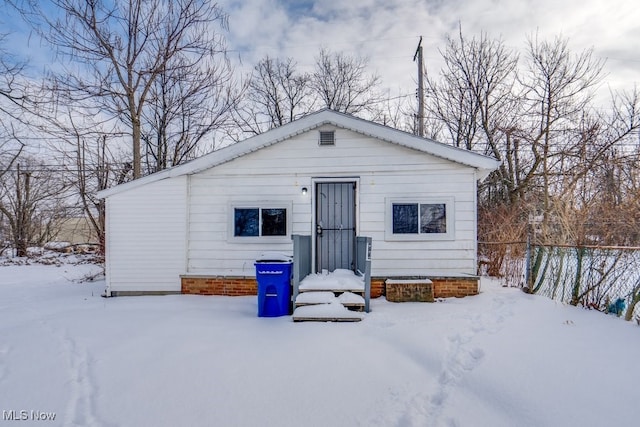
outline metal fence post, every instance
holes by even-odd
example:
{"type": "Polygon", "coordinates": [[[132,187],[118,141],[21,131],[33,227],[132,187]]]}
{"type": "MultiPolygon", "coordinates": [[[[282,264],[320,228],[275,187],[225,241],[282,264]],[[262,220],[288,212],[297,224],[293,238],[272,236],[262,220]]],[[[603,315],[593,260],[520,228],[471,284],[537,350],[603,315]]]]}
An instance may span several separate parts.
{"type": "Polygon", "coordinates": [[[311,273],[311,236],[305,235],[292,235],[293,245],[293,267],[292,300],[294,305],[299,292],[299,284],[305,277],[311,273]]]}
{"type": "Polygon", "coordinates": [[[372,237],[356,236],[356,271],[363,275],[364,285],[365,283],[365,312],[370,312],[370,299],[371,277],[371,251],[372,237]]]}
{"type": "Polygon", "coordinates": [[[532,256],[531,235],[530,231],[527,235],[526,247],[525,262],[525,290],[531,291],[533,289],[532,276],[532,256]]]}

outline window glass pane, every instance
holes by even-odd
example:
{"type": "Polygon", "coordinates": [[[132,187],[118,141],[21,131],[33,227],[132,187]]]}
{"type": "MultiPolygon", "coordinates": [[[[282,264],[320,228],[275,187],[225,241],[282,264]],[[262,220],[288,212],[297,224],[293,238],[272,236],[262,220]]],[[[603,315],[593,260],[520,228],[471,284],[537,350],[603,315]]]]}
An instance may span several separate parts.
{"type": "Polygon", "coordinates": [[[446,233],[446,206],[443,202],[442,204],[420,204],[420,233],[446,233]]]}
{"type": "Polygon", "coordinates": [[[234,217],[234,236],[259,236],[259,209],[255,208],[235,208],[234,217]]]}
{"type": "Polygon", "coordinates": [[[418,204],[393,204],[392,208],[393,224],[393,233],[396,234],[411,234],[409,233],[418,234],[418,204]]]}
{"type": "Polygon", "coordinates": [[[286,236],[286,209],[282,208],[274,208],[272,209],[262,209],[262,236],[286,236]]]}

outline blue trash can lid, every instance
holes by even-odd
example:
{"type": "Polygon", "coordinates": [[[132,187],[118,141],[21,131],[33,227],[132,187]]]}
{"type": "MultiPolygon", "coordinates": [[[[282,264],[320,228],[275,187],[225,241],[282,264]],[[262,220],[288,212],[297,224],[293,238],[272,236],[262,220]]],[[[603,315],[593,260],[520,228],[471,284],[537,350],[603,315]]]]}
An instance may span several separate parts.
{"type": "Polygon", "coordinates": [[[263,252],[256,258],[256,262],[292,262],[292,256],[284,253],[276,252],[263,252]]]}

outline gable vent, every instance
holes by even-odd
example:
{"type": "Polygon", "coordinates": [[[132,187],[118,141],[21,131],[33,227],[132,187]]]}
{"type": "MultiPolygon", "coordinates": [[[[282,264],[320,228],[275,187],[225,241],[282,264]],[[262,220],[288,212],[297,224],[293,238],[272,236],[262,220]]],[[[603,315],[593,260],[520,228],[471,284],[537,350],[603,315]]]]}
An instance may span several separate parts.
{"type": "Polygon", "coordinates": [[[322,146],[331,146],[335,145],[335,131],[320,131],[319,145],[322,146]]]}

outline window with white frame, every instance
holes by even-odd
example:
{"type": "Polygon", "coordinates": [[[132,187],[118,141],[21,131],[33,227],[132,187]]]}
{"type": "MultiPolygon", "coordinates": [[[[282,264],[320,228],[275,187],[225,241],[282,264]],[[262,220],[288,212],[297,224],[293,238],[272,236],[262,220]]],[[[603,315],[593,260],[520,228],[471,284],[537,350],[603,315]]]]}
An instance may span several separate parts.
{"type": "Polygon", "coordinates": [[[291,206],[280,203],[263,203],[252,205],[235,203],[231,205],[230,236],[237,241],[271,241],[274,239],[284,239],[288,238],[290,231],[290,218],[291,206]]]}
{"type": "Polygon", "coordinates": [[[387,200],[386,217],[386,240],[444,240],[453,238],[453,198],[444,198],[442,199],[426,199],[422,200],[402,199],[393,199],[387,200]]]}

